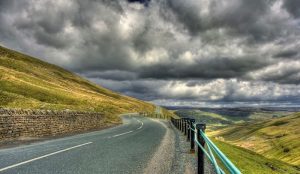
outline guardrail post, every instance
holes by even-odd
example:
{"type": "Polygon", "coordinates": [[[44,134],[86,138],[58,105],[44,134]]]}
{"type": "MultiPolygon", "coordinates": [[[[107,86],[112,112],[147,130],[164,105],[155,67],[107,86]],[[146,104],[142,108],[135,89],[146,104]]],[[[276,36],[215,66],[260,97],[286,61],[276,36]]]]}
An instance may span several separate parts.
{"type": "Polygon", "coordinates": [[[182,127],[183,125],[182,129],[183,135],[185,131],[185,118],[183,118],[182,123],[182,127]]]}
{"type": "MultiPolygon", "coordinates": [[[[204,153],[200,147],[198,145],[197,152],[197,156],[198,170],[198,174],[204,174],[204,153]]],[[[201,135],[200,134],[201,129],[204,133],[205,132],[206,126],[206,124],[201,123],[197,123],[199,124],[196,124],[197,138],[199,142],[202,147],[205,147],[205,142],[201,135]]]]}
{"type": "Polygon", "coordinates": [[[179,129],[181,132],[182,126],[182,119],[180,117],[179,122],[179,129]]]}
{"type": "Polygon", "coordinates": [[[187,135],[187,125],[189,118],[185,118],[184,121],[184,135],[187,135]]]}
{"type": "Polygon", "coordinates": [[[191,143],[191,147],[190,152],[193,153],[195,152],[195,133],[192,131],[195,130],[194,124],[195,120],[196,119],[190,119],[190,129],[191,143]]]}
{"type": "MultiPolygon", "coordinates": [[[[187,123],[188,123],[187,137],[187,141],[191,141],[191,134],[193,133],[191,129],[191,124],[192,120],[193,120],[194,123],[195,119],[190,119],[189,119],[187,123]]],[[[192,141],[194,140],[193,138],[192,141]]]]}
{"type": "Polygon", "coordinates": [[[181,121],[181,132],[184,132],[184,118],[182,118],[181,121]]]}
{"type": "Polygon", "coordinates": [[[181,132],[184,132],[184,119],[182,117],[181,122],[181,132]]]}
{"type": "Polygon", "coordinates": [[[187,141],[190,141],[190,118],[187,122],[187,141]]]}

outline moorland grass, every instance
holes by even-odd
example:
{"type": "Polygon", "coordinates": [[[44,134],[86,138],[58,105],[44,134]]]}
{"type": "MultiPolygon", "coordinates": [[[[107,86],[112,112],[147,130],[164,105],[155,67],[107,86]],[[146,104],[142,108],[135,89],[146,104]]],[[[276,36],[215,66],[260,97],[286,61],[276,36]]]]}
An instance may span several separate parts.
{"type": "MultiPolygon", "coordinates": [[[[298,173],[300,172],[300,168],[296,168],[298,167],[283,162],[275,159],[269,159],[261,155],[254,152],[225,142],[219,141],[214,139],[213,141],[226,156],[236,165],[243,174],[293,174],[298,173]]],[[[219,160],[218,162],[220,164],[221,164],[219,160]]]]}
{"type": "Polygon", "coordinates": [[[274,159],[282,161],[291,165],[299,166],[300,164],[300,123],[300,113],[296,113],[283,117],[277,118],[261,121],[255,121],[232,125],[225,128],[210,132],[209,135],[218,139],[226,142],[232,144],[245,148],[262,155],[269,159],[274,159]]]}
{"type": "MultiPolygon", "coordinates": [[[[26,55],[0,46],[0,107],[9,108],[22,108],[27,109],[31,108],[36,109],[63,110],[67,109],[71,110],[86,111],[92,111],[101,112],[110,116],[112,121],[119,121],[118,115],[122,113],[135,112],[143,112],[152,113],[156,110],[153,104],[146,102],[114,92],[92,83],[85,79],[73,73],[55,65],[50,64],[26,55]]],[[[169,111],[164,110],[164,114],[173,115],[169,111]]]]}

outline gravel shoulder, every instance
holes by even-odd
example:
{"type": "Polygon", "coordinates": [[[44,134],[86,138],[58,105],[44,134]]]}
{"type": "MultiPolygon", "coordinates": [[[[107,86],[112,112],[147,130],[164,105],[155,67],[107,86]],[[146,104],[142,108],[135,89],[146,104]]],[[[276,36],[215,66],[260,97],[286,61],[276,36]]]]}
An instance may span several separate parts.
{"type": "Polygon", "coordinates": [[[164,174],[171,173],[171,171],[173,164],[173,160],[175,156],[175,136],[174,131],[173,131],[169,122],[161,120],[157,120],[153,119],[153,120],[158,122],[163,125],[166,129],[166,132],[162,140],[160,145],[154,154],[147,166],[144,172],[146,174],[154,174],[152,173],[159,174],[164,174]]]}
{"type": "MultiPolygon", "coordinates": [[[[169,122],[161,120],[155,120],[164,125],[167,131],[160,145],[151,159],[149,163],[144,172],[146,174],[154,174],[152,173],[159,174],[195,174],[197,170],[197,162],[196,153],[190,153],[190,142],[187,142],[186,136],[185,136],[169,122]]],[[[206,159],[205,163],[206,167],[205,174],[214,174],[211,166],[207,159],[206,159]]]]}

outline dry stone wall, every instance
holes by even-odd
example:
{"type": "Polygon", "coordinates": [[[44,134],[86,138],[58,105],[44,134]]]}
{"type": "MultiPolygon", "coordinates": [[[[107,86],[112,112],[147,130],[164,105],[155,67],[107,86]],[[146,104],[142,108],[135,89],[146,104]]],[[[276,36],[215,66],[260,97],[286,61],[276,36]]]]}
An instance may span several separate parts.
{"type": "Polygon", "coordinates": [[[0,141],[7,140],[12,140],[24,137],[39,137],[60,135],[62,134],[80,132],[89,130],[96,129],[107,126],[107,121],[106,117],[99,113],[86,112],[64,111],[37,110],[10,109],[0,109],[0,141]]]}

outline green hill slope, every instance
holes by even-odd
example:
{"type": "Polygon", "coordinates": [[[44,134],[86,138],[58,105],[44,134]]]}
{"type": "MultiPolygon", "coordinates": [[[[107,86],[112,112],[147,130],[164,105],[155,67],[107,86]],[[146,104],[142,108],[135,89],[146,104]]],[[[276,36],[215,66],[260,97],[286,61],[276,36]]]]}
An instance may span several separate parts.
{"type": "MultiPolygon", "coordinates": [[[[298,167],[283,162],[275,159],[269,159],[261,155],[249,150],[221,141],[220,141],[213,139],[214,142],[220,149],[239,169],[243,174],[293,174],[298,173],[300,172],[300,168],[296,168],[298,167]]],[[[223,164],[220,162],[218,162],[218,164],[223,164]]],[[[226,171],[226,173],[231,173],[228,171],[226,171]]]]}
{"type": "MultiPolygon", "coordinates": [[[[92,111],[101,112],[111,116],[112,120],[119,121],[118,114],[132,112],[138,112],[142,111],[151,113],[155,111],[155,106],[149,103],[125,96],[119,94],[94,84],[76,75],[57,66],[50,64],[29,56],[4,48],[0,46],[0,107],[13,108],[25,108],[39,109],[62,110],[66,109],[84,111],[92,111]]],[[[168,114],[170,112],[164,111],[168,114]]]]}
{"type": "Polygon", "coordinates": [[[274,159],[283,161],[292,165],[300,166],[300,113],[296,113],[291,115],[283,117],[277,118],[261,121],[252,122],[248,122],[241,124],[232,125],[226,128],[211,132],[210,136],[216,137],[218,139],[250,150],[262,155],[270,159],[274,159]]]}

